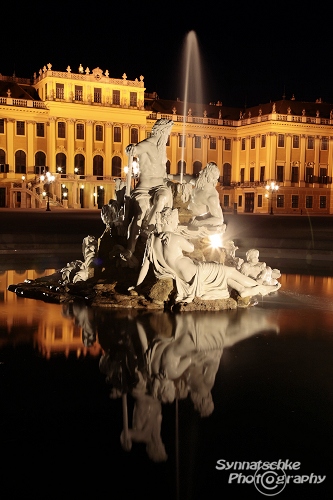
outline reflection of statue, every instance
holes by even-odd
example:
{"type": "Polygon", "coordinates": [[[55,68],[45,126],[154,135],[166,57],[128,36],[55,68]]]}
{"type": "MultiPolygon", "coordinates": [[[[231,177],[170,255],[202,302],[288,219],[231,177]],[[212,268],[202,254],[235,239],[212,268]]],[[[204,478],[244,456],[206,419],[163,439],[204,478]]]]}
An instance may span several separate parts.
{"type": "Polygon", "coordinates": [[[129,221],[129,235],[127,245],[127,250],[123,254],[125,259],[130,258],[135,249],[137,239],[141,230],[155,224],[155,217],[156,213],[162,210],[165,206],[172,207],[173,201],[172,191],[167,184],[166,163],[167,159],[166,154],[166,144],[174,121],[166,119],[158,119],[154,125],[150,137],[142,141],[135,145],[131,144],[126,147],[126,152],[128,156],[138,158],[140,167],[140,177],[137,186],[131,193],[131,199],[129,221]]]}
{"type": "Polygon", "coordinates": [[[277,278],[278,278],[282,275],[278,269],[273,269],[267,265],[263,262],[259,262],[259,251],[256,249],[251,249],[246,252],[246,261],[241,266],[240,271],[245,275],[251,277],[261,284],[268,285],[274,285],[278,284],[277,278]]]}
{"type": "Polygon", "coordinates": [[[145,384],[140,373],[140,381],[137,386],[132,390],[132,394],[135,399],[132,422],[132,428],[123,430],[120,437],[121,444],[126,451],[130,451],[132,447],[132,441],[146,443],[146,450],[149,458],[155,462],[161,462],[167,460],[167,455],[161,437],[162,410],[160,401],[147,394],[145,384]]]}
{"type": "Polygon", "coordinates": [[[236,290],[242,298],[257,295],[265,295],[279,289],[280,285],[270,286],[258,285],[257,282],[241,273],[234,267],[225,266],[215,262],[195,262],[182,252],[193,252],[194,246],[183,236],[176,232],[178,225],[178,209],[165,208],[160,215],[160,233],[152,233],[147,243],[145,255],[137,283],[137,286],[141,284],[148,272],[150,262],[153,266],[155,276],[160,279],[171,278],[175,280],[177,291],[176,301],[192,302],[195,296],[207,300],[229,298],[228,286],[236,290]]]}
{"type": "Polygon", "coordinates": [[[188,207],[192,212],[194,216],[190,223],[191,225],[198,226],[222,226],[223,222],[223,215],[216,186],[220,173],[216,163],[210,161],[203,170],[200,171],[199,176],[195,183],[195,185],[191,195],[191,200],[188,207]]]}

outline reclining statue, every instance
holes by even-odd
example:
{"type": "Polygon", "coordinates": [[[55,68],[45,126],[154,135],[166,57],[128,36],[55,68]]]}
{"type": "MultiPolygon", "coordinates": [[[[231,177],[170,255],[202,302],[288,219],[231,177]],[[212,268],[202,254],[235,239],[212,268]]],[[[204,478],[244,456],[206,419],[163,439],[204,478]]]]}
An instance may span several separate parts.
{"type": "Polygon", "coordinates": [[[148,272],[151,263],[155,274],[158,279],[172,278],[176,284],[177,291],[176,302],[192,302],[195,297],[205,300],[225,299],[230,297],[229,287],[236,290],[241,297],[249,297],[257,295],[266,295],[279,289],[281,285],[279,283],[271,286],[258,284],[255,280],[243,274],[236,269],[217,262],[196,262],[182,252],[193,252],[195,246],[176,230],[179,222],[178,215],[178,210],[166,207],[160,212],[156,231],[152,233],[147,241],[144,258],[137,282],[137,286],[142,283],[148,272]]]}

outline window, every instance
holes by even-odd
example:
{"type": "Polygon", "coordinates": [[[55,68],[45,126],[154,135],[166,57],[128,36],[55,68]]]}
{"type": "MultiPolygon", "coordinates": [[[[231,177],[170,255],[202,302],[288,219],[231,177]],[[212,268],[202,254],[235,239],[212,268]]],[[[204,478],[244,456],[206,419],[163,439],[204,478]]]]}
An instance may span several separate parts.
{"type": "Polygon", "coordinates": [[[114,105],[120,105],[120,91],[118,90],[113,90],[113,96],[112,100],[114,105]]]}
{"type": "Polygon", "coordinates": [[[199,174],[202,169],[202,163],[199,161],[195,161],[193,164],[193,174],[196,176],[200,175],[199,174]]]}
{"type": "Polygon", "coordinates": [[[114,129],[114,142],[121,142],[121,128],[119,126],[115,126],[114,129]]]}
{"type": "Polygon", "coordinates": [[[103,126],[101,125],[96,125],[95,132],[95,140],[98,141],[103,141],[103,126]]]}
{"type": "Polygon", "coordinates": [[[265,180],[265,166],[261,166],[260,169],[260,182],[264,182],[265,180]]]}
{"type": "Polygon", "coordinates": [[[81,176],[85,175],[85,157],[81,154],[76,154],[74,160],[74,170],[76,174],[81,176]]]}
{"type": "Polygon", "coordinates": [[[240,173],[240,182],[243,183],[244,183],[245,173],[245,169],[243,168],[241,168],[240,173]]]}
{"type": "Polygon", "coordinates": [[[36,126],[36,133],[37,137],[44,137],[45,132],[44,123],[37,123],[36,126]]]}
{"type": "Polygon", "coordinates": [[[76,139],[80,140],[84,140],[84,124],[82,123],[77,123],[76,126],[76,139]]]}
{"type": "Polygon", "coordinates": [[[312,136],[308,136],[307,144],[307,148],[310,149],[314,149],[314,137],[312,136]]]}
{"type": "Polygon", "coordinates": [[[112,176],[117,178],[121,178],[122,176],[121,167],[122,169],[122,161],[120,157],[118,156],[114,156],[112,159],[111,168],[112,176]]]}
{"type": "Polygon", "coordinates": [[[279,182],[283,182],[284,180],[284,166],[278,165],[277,168],[277,181],[279,182]]]}
{"type": "Polygon", "coordinates": [[[64,122],[58,122],[58,138],[65,138],[66,134],[66,123],[64,122]]]}
{"type": "Polygon", "coordinates": [[[284,195],[277,195],[277,205],[275,205],[279,208],[283,208],[284,206],[284,195]]]}
{"type": "Polygon", "coordinates": [[[245,138],[242,138],[241,141],[241,150],[245,150],[246,144],[245,138]]]}
{"type": "Polygon", "coordinates": [[[293,135],[292,143],[292,147],[295,149],[298,149],[299,147],[300,137],[297,135],[293,135]]]}
{"type": "Polygon", "coordinates": [[[45,167],[46,165],[46,156],[44,152],[42,151],[37,151],[35,154],[35,166],[41,167],[45,167]]]}
{"type": "Polygon", "coordinates": [[[266,135],[261,135],[261,146],[262,148],[266,147],[266,135]]]}
{"type": "Polygon", "coordinates": [[[306,208],[312,208],[313,206],[313,196],[306,196],[306,208]]]}
{"type": "Polygon", "coordinates": [[[20,150],[17,150],[15,154],[15,173],[18,174],[25,174],[26,172],[26,154],[24,151],[20,150]]]}
{"type": "Polygon", "coordinates": [[[250,182],[254,182],[254,167],[250,167],[250,182]]]}
{"type": "Polygon", "coordinates": [[[294,183],[298,183],[299,181],[299,167],[297,166],[292,166],[291,177],[291,182],[294,183]]]}
{"type": "Polygon", "coordinates": [[[263,200],[262,195],[258,195],[258,208],[261,208],[263,205],[263,200]]]}
{"type": "Polygon", "coordinates": [[[285,143],[284,145],[284,140],[285,138],[284,134],[278,134],[278,147],[284,147],[285,143]]]}
{"type": "Polygon", "coordinates": [[[5,164],[6,162],[6,154],[4,150],[2,149],[0,149],[0,164],[5,164]]]}
{"type": "Polygon", "coordinates": [[[59,99],[64,99],[64,84],[62,84],[56,83],[56,98],[59,99]]]}
{"type": "Polygon", "coordinates": [[[75,85],[75,92],[74,99],[77,101],[83,101],[83,88],[84,87],[75,85]]]}
{"type": "Polygon", "coordinates": [[[217,145],[216,141],[216,137],[210,137],[210,149],[215,150],[216,150],[216,145],[217,145]]]}
{"type": "Polygon", "coordinates": [[[134,144],[138,143],[138,129],[136,128],[132,128],[131,131],[131,137],[130,142],[134,144]]]}
{"type": "Polygon", "coordinates": [[[238,206],[241,207],[242,207],[242,195],[239,195],[238,198],[238,206]]]}
{"type": "Polygon", "coordinates": [[[319,182],[323,184],[327,184],[328,180],[327,173],[327,168],[321,167],[320,168],[319,173],[320,179],[319,177],[319,182]]]}
{"type": "Polygon", "coordinates": [[[313,167],[309,166],[311,167],[306,167],[305,172],[305,179],[306,183],[312,183],[313,181],[313,167]]]}
{"type": "Polygon", "coordinates": [[[201,136],[199,136],[195,135],[194,140],[194,147],[197,148],[201,148],[201,136]]]}
{"type": "Polygon", "coordinates": [[[0,133],[3,134],[4,132],[4,119],[0,119],[0,133]]]}
{"type": "Polygon", "coordinates": [[[103,177],[103,157],[100,155],[96,155],[93,159],[93,174],[94,176],[103,177]]]}
{"type": "Polygon", "coordinates": [[[66,155],[63,153],[57,153],[56,158],[56,168],[57,172],[62,173],[60,174],[66,175],[66,155]]]}
{"type": "Polygon", "coordinates": [[[231,140],[230,138],[226,138],[225,137],[224,148],[226,151],[230,151],[231,149],[231,140]]]}
{"type": "Polygon", "coordinates": [[[180,148],[185,147],[186,143],[186,140],[185,135],[181,134],[179,136],[179,146],[180,148]]]}
{"type": "Polygon", "coordinates": [[[25,122],[23,121],[17,121],[16,124],[16,134],[19,135],[25,135],[25,122]]]}
{"type": "Polygon", "coordinates": [[[328,137],[322,137],[321,142],[321,150],[328,150],[328,137]]]}
{"type": "Polygon", "coordinates": [[[223,185],[226,186],[230,186],[231,182],[231,178],[232,168],[230,163],[225,163],[223,166],[223,185]]]}
{"type": "Polygon", "coordinates": [[[179,160],[181,161],[178,161],[177,168],[177,172],[179,175],[182,171],[184,175],[185,173],[186,175],[186,163],[187,162],[179,160]]]}
{"type": "Polygon", "coordinates": [[[130,92],[130,106],[132,106],[136,107],[137,105],[137,93],[135,92],[130,92]]]}
{"type": "Polygon", "coordinates": [[[229,207],[229,195],[224,195],[223,198],[223,206],[225,207],[229,207]]]}
{"type": "Polygon", "coordinates": [[[292,195],[291,201],[291,205],[293,209],[297,209],[299,206],[299,196],[297,195],[292,195]]]}
{"type": "Polygon", "coordinates": [[[250,141],[250,145],[251,149],[255,149],[255,137],[253,136],[251,136],[250,141]]]}
{"type": "Polygon", "coordinates": [[[326,207],[326,196],[320,196],[320,207],[321,209],[325,209],[326,207]]]}
{"type": "Polygon", "coordinates": [[[102,101],[102,92],[101,88],[94,88],[94,102],[97,103],[101,103],[102,101]]]}

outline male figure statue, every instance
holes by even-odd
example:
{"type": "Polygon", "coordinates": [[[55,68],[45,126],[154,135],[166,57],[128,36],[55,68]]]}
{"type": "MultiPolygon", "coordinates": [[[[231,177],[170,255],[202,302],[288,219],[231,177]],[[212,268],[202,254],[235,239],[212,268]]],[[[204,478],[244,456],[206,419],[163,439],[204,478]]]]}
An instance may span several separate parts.
{"type": "Polygon", "coordinates": [[[174,123],[172,120],[162,118],[156,121],[152,129],[151,136],[135,145],[131,144],[127,146],[125,151],[128,156],[137,158],[139,160],[140,174],[139,182],[136,188],[132,191],[131,196],[129,218],[129,227],[127,245],[127,249],[122,253],[123,259],[130,259],[135,249],[136,243],[142,229],[152,230],[155,225],[156,213],[162,211],[164,207],[173,207],[173,197],[171,189],[167,184],[166,163],[167,159],[166,154],[166,145],[172,127],[174,123]]]}

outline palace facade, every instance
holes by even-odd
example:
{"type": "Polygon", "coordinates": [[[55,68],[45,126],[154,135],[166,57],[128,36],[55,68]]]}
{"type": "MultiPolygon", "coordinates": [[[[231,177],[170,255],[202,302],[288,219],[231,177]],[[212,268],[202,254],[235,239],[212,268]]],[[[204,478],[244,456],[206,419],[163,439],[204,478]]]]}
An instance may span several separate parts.
{"type": "Polygon", "coordinates": [[[332,178],[333,174],[333,105],[319,99],[315,102],[300,102],[293,97],[245,109],[225,107],[221,102],[206,104],[189,103],[159,99],[156,93],[146,94],[143,76],[129,81],[125,73],[120,79],[110,77],[108,71],[80,67],[74,73],[69,66],[65,72],[55,71],[48,63],[31,80],[0,75],[0,207],[17,208],[44,208],[47,203],[68,208],[100,208],[115,196],[115,179],[126,178],[127,155],[124,150],[129,143],[136,143],[148,137],[156,120],[160,118],[169,118],[175,122],[167,147],[167,172],[171,180],[181,182],[197,175],[208,162],[217,162],[221,175],[218,189],[223,210],[251,213],[304,214],[333,214],[332,178]]]}

